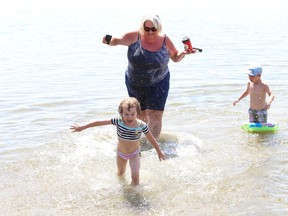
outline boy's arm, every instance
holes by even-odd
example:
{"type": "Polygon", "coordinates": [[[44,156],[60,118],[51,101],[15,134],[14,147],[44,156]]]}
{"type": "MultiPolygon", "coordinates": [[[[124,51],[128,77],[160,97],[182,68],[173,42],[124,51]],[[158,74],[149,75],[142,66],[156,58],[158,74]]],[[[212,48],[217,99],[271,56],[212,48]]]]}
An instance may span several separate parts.
{"type": "Polygon", "coordinates": [[[238,99],[233,102],[234,107],[237,103],[248,95],[249,95],[250,84],[248,81],[247,87],[245,91],[238,99]]]}
{"type": "Polygon", "coordinates": [[[272,103],[275,98],[275,95],[273,94],[272,93],[269,86],[268,85],[264,86],[266,87],[266,91],[269,97],[269,98],[265,106],[265,109],[269,109],[272,103]]]}
{"type": "Polygon", "coordinates": [[[87,125],[80,126],[75,123],[75,125],[70,127],[70,128],[72,131],[73,132],[79,132],[88,128],[92,127],[101,126],[105,125],[112,124],[111,120],[100,120],[102,121],[97,121],[86,124],[87,125]]]}
{"type": "Polygon", "coordinates": [[[150,142],[157,152],[159,160],[162,161],[160,160],[165,160],[165,156],[161,150],[160,149],[158,144],[156,140],[152,134],[150,130],[149,132],[145,134],[149,142],[150,142]]]}

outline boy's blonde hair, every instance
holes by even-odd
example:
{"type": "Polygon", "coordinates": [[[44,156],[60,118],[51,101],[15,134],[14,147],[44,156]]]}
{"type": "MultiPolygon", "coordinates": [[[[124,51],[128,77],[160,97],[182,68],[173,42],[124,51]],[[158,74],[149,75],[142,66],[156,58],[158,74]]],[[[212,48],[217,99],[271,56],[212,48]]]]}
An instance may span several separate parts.
{"type": "Polygon", "coordinates": [[[141,111],[141,107],[139,101],[134,97],[129,97],[127,98],[122,101],[121,102],[118,108],[118,113],[122,115],[123,113],[123,109],[126,108],[129,112],[131,108],[135,107],[138,115],[140,115],[141,111]]]}

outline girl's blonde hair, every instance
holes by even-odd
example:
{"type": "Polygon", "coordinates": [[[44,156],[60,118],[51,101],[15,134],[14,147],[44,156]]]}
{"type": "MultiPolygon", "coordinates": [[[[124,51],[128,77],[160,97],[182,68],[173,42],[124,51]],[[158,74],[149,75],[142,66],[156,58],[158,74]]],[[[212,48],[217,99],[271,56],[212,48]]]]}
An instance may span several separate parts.
{"type": "Polygon", "coordinates": [[[149,14],[145,14],[147,15],[144,15],[141,21],[139,30],[142,35],[144,32],[144,26],[146,21],[151,21],[156,29],[157,29],[158,33],[161,33],[162,31],[162,24],[159,16],[157,15],[149,14]]]}
{"type": "Polygon", "coordinates": [[[127,98],[122,101],[121,102],[118,108],[118,111],[121,116],[123,113],[123,109],[126,108],[129,112],[131,108],[135,107],[138,115],[140,115],[141,111],[141,107],[139,101],[134,97],[129,97],[127,98]]]}

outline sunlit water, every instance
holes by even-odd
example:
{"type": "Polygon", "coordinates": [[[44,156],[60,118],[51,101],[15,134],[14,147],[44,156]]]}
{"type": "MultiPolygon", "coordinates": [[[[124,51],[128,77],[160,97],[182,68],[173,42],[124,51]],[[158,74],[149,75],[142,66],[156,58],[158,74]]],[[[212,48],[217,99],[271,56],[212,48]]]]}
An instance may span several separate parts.
{"type": "Polygon", "coordinates": [[[127,95],[124,83],[124,72],[127,64],[126,47],[108,47],[100,42],[105,34],[120,35],[126,31],[137,29],[142,15],[147,10],[152,8],[153,4],[145,3],[138,13],[130,12],[139,10],[136,3],[129,1],[123,10],[118,10],[123,3],[111,2],[115,7],[102,7],[91,1],[42,2],[31,1],[12,1],[5,7],[1,7],[0,38],[0,119],[0,215],[7,215],[262,215],[288,215],[288,197],[287,86],[287,53],[288,49],[287,14],[284,5],[276,1],[271,2],[253,1],[249,3],[221,1],[212,5],[207,0],[200,3],[189,1],[191,8],[181,5],[169,5],[164,9],[160,3],[154,5],[162,19],[165,33],[173,40],[178,49],[182,49],[181,38],[186,35],[190,36],[193,46],[202,48],[204,52],[189,56],[179,63],[170,62],[171,86],[163,121],[163,131],[159,142],[168,159],[159,163],[155,150],[144,143],[141,160],[140,186],[131,188],[129,168],[124,179],[118,179],[116,172],[116,132],[113,126],[98,127],[78,133],[70,133],[69,126],[75,122],[82,124],[99,119],[108,119],[116,115],[119,102],[127,95]],[[269,84],[276,98],[268,112],[268,118],[279,123],[279,132],[272,134],[252,134],[241,130],[240,125],[248,119],[248,97],[233,108],[232,103],[245,90],[248,79],[244,71],[245,67],[254,60],[263,64],[263,80],[269,84]]]}

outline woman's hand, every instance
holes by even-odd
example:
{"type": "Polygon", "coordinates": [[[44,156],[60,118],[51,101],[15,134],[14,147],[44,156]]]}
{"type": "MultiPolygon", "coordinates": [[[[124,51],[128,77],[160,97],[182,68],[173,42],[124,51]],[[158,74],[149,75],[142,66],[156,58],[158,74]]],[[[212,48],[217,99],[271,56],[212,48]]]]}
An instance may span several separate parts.
{"type": "Polygon", "coordinates": [[[106,40],[106,36],[102,38],[102,43],[109,45],[109,44],[106,40]]]}
{"type": "Polygon", "coordinates": [[[184,50],[186,51],[184,51],[186,55],[192,54],[196,53],[197,49],[193,49],[192,47],[192,51],[189,47],[188,49],[187,46],[184,46],[184,50]]]}

